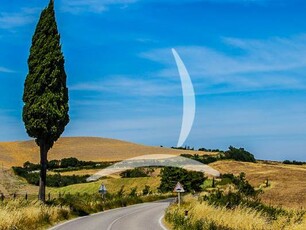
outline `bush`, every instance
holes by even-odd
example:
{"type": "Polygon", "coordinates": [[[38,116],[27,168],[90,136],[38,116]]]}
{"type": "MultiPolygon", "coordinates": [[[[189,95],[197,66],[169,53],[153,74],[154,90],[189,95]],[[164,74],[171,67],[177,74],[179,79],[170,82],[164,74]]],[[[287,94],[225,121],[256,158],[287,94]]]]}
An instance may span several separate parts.
{"type": "Polygon", "coordinates": [[[149,176],[147,172],[146,172],[144,168],[135,168],[133,169],[127,170],[123,172],[120,173],[120,176],[123,178],[132,178],[143,177],[147,177],[149,176]]]}
{"type": "Polygon", "coordinates": [[[172,167],[166,167],[161,170],[161,183],[158,189],[162,192],[172,192],[177,182],[180,182],[183,186],[185,190],[185,191],[189,192],[194,191],[201,191],[202,189],[201,187],[205,180],[204,173],[200,172],[192,171],[188,171],[184,169],[180,168],[172,167]]]}

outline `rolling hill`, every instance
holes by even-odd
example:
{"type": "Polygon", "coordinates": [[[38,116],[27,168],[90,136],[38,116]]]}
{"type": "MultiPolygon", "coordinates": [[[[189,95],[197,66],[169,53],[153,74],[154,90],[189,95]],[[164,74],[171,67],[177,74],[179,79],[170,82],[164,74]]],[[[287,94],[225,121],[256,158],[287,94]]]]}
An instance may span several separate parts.
{"type": "MultiPolygon", "coordinates": [[[[257,163],[241,162],[224,160],[213,163],[209,165],[222,173],[231,173],[238,174],[245,171],[247,178],[253,186],[257,187],[262,186],[264,191],[262,198],[266,204],[279,205],[291,208],[306,208],[306,183],[305,179],[306,173],[306,165],[301,166],[295,165],[285,165],[280,163],[260,161],[257,163]],[[266,179],[269,179],[270,186],[266,188],[263,186],[266,179]]],[[[168,154],[179,155],[183,153],[198,154],[216,154],[196,151],[185,151],[166,148],[146,146],[118,140],[104,138],[84,137],[70,137],[60,139],[49,152],[48,159],[61,159],[67,157],[76,157],[81,160],[104,161],[117,161],[147,154],[168,154]]],[[[0,191],[4,192],[25,191],[33,194],[37,192],[37,187],[29,185],[19,178],[15,176],[9,168],[16,165],[21,165],[26,161],[39,162],[39,150],[34,141],[24,141],[20,142],[0,142],[0,167],[4,166],[4,170],[0,170],[0,191]]],[[[81,187],[83,191],[95,191],[96,184],[89,183],[87,184],[73,185],[58,189],[50,189],[53,191],[74,191],[76,187],[78,191],[81,187]]],[[[96,171],[86,171],[68,172],[68,174],[90,173],[91,174],[96,171]]]]}
{"type": "MultiPolygon", "coordinates": [[[[89,137],[65,137],[58,140],[48,154],[48,160],[56,159],[60,159],[68,157],[75,157],[81,160],[92,161],[118,161],[142,155],[157,154],[168,154],[179,155],[183,153],[189,153],[194,154],[194,151],[185,151],[168,148],[146,146],[123,141],[105,138],[89,137]]],[[[0,142],[0,165],[2,162],[5,167],[20,166],[27,161],[39,163],[39,149],[34,141],[19,141],[17,142],[0,142]]],[[[199,154],[212,154],[214,153],[200,152],[196,152],[199,154]]]]}

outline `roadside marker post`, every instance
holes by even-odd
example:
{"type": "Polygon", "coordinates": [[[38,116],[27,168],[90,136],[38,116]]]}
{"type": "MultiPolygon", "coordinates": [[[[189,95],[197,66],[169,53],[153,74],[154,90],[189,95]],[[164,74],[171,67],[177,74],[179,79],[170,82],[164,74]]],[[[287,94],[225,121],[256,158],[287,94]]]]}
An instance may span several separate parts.
{"type": "Polygon", "coordinates": [[[104,196],[107,192],[106,186],[103,184],[102,184],[99,189],[99,193],[103,196],[101,197],[104,198],[104,196]]]}
{"type": "Polygon", "coordinates": [[[185,191],[183,187],[180,183],[181,182],[177,182],[177,183],[173,191],[174,192],[178,193],[178,205],[179,207],[181,202],[180,193],[186,192],[185,191]]]}

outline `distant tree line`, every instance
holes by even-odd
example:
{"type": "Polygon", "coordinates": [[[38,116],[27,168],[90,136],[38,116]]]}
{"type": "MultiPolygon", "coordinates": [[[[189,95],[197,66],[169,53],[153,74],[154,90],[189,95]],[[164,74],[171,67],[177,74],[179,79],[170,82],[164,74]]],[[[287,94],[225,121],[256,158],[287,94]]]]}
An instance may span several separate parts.
{"type": "Polygon", "coordinates": [[[230,146],[228,150],[224,152],[223,151],[219,153],[219,154],[215,156],[205,155],[193,154],[195,155],[189,154],[181,154],[181,156],[189,158],[200,162],[204,164],[207,164],[212,163],[219,160],[231,159],[233,160],[247,162],[256,162],[254,155],[247,151],[243,148],[236,148],[232,146],[230,146]]]}
{"type": "MultiPolygon", "coordinates": [[[[71,158],[64,158],[60,160],[58,160],[54,159],[47,162],[47,166],[48,170],[59,171],[69,171],[83,169],[100,168],[104,168],[109,166],[115,162],[104,162],[84,161],[80,160],[74,157],[69,157],[71,158]]],[[[40,170],[40,164],[38,164],[32,163],[28,161],[23,164],[23,168],[27,170],[28,171],[33,171],[40,170]]]]}
{"type": "Polygon", "coordinates": [[[306,162],[301,161],[297,161],[293,160],[294,161],[286,160],[282,162],[284,163],[282,164],[289,164],[298,165],[302,165],[306,164],[306,162]]]}
{"type": "MultiPolygon", "coordinates": [[[[46,186],[53,187],[60,187],[80,183],[87,183],[86,179],[91,175],[82,175],[62,176],[59,172],[80,170],[80,169],[103,168],[110,166],[113,162],[103,162],[83,161],[76,159],[78,158],[71,157],[69,158],[64,158],[60,160],[52,160],[47,162],[48,170],[58,173],[51,175],[47,175],[46,186]]],[[[22,177],[26,179],[29,184],[39,185],[40,175],[39,173],[40,169],[40,164],[32,163],[28,161],[23,164],[23,167],[16,166],[12,167],[15,174],[22,177]]]]}

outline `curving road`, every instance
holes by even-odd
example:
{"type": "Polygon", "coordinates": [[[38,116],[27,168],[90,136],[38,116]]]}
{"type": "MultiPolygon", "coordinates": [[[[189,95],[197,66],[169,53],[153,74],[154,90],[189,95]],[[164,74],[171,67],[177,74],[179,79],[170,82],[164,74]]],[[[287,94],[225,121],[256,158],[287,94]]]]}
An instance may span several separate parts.
{"type": "Polygon", "coordinates": [[[88,216],[75,219],[56,226],[49,230],[167,230],[161,222],[161,220],[164,214],[164,211],[169,205],[172,200],[168,198],[168,200],[150,203],[146,203],[134,205],[122,208],[115,209],[102,212],[88,216]]]}

